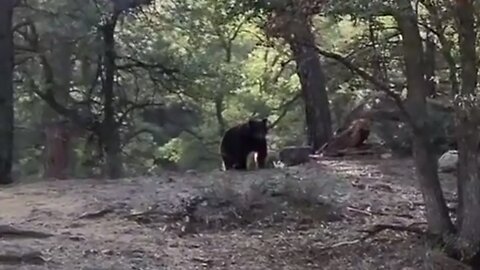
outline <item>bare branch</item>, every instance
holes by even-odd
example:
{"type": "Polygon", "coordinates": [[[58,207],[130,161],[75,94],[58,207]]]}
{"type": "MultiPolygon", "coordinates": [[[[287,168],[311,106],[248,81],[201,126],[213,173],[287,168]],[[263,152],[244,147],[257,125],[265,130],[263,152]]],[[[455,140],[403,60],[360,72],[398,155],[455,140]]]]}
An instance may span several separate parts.
{"type": "Polygon", "coordinates": [[[167,75],[172,75],[179,72],[179,70],[175,68],[168,68],[162,64],[158,63],[147,63],[137,59],[135,59],[132,57],[118,57],[118,59],[131,61],[128,63],[121,65],[117,65],[117,69],[124,69],[122,70],[136,68],[153,69],[157,69],[161,71],[163,73],[167,75]]]}
{"type": "Polygon", "coordinates": [[[141,103],[131,104],[131,106],[127,108],[126,109],[120,116],[118,122],[119,125],[121,125],[121,123],[125,121],[129,114],[131,114],[133,111],[141,109],[144,109],[148,107],[161,106],[166,104],[161,103],[149,102],[144,102],[146,103],[141,103]]]}
{"type": "Polygon", "coordinates": [[[351,63],[351,62],[341,55],[336,53],[326,51],[316,46],[316,51],[320,54],[324,56],[335,60],[342,64],[350,70],[355,73],[359,75],[364,79],[368,81],[374,85],[388,96],[391,97],[404,115],[408,121],[412,126],[412,128],[417,129],[409,114],[399,94],[395,93],[392,89],[396,89],[401,87],[394,85],[389,85],[377,79],[367,72],[351,63]]]}
{"type": "Polygon", "coordinates": [[[280,106],[275,110],[282,110],[282,111],[275,121],[272,122],[272,124],[270,124],[268,128],[271,129],[275,128],[281,120],[285,117],[289,110],[292,104],[298,100],[301,96],[301,94],[300,92],[297,94],[290,100],[280,106]]]}

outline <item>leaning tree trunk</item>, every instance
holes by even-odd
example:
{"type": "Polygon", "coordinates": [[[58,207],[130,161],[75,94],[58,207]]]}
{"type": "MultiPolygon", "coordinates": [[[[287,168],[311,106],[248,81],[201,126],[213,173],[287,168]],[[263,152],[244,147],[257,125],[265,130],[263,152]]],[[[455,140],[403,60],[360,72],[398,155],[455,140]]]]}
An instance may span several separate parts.
{"type": "Polygon", "coordinates": [[[0,2],[0,184],[7,184],[12,182],[11,170],[12,166],[13,138],[14,121],[13,110],[13,73],[14,59],[13,36],[12,23],[14,0],[5,0],[0,2]]]}
{"type": "Polygon", "coordinates": [[[332,133],[330,108],[326,87],[325,77],[316,46],[314,34],[311,27],[311,19],[302,10],[298,10],[295,14],[279,12],[271,17],[267,30],[267,34],[280,37],[286,40],[289,44],[293,54],[297,67],[297,73],[300,79],[302,95],[305,107],[305,116],[307,128],[307,136],[309,144],[312,146],[313,150],[317,150],[331,138],[332,133]]]}
{"type": "Polygon", "coordinates": [[[406,68],[407,86],[408,91],[407,98],[407,106],[411,121],[414,137],[413,149],[416,172],[426,207],[426,217],[430,232],[441,236],[450,233],[453,229],[453,225],[449,217],[448,211],[442,190],[439,181],[437,169],[438,164],[435,156],[430,138],[428,113],[426,105],[427,85],[422,68],[423,64],[423,49],[416,16],[409,0],[398,0],[399,10],[394,16],[399,26],[402,36],[402,43],[406,68]]]}
{"type": "Polygon", "coordinates": [[[115,38],[114,33],[119,13],[114,13],[110,19],[106,23],[103,27],[103,34],[105,50],[104,55],[104,82],[102,86],[104,98],[104,119],[101,132],[102,140],[104,144],[104,149],[106,157],[106,173],[109,178],[115,179],[123,176],[123,165],[121,155],[121,144],[117,120],[115,119],[114,96],[114,78],[116,70],[115,57],[115,38]]]}
{"type": "Polygon", "coordinates": [[[478,136],[480,132],[480,104],[476,91],[478,70],[476,65],[477,61],[476,48],[476,34],[474,8],[471,0],[456,1],[456,8],[455,8],[458,25],[461,71],[460,77],[462,82],[459,96],[455,99],[455,103],[457,126],[457,140],[459,156],[458,177],[458,188],[459,204],[457,214],[459,220],[458,224],[459,228],[459,239],[458,244],[464,261],[470,262],[475,259],[477,268],[480,255],[480,231],[477,226],[480,222],[480,180],[478,168],[478,155],[477,151],[480,140],[478,136]]]}

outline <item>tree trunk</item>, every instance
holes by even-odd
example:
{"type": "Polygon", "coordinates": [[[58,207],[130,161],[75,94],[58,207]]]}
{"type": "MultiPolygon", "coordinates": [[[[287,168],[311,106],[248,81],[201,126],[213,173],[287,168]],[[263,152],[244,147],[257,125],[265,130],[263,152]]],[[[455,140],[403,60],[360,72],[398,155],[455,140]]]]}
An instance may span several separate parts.
{"type": "Polygon", "coordinates": [[[480,132],[479,104],[476,92],[478,70],[476,64],[477,60],[476,49],[476,34],[474,8],[470,0],[456,1],[456,14],[458,25],[460,57],[462,67],[460,76],[462,83],[459,95],[454,102],[456,111],[457,121],[457,140],[459,156],[458,179],[458,189],[459,203],[458,207],[459,245],[460,250],[464,257],[463,260],[468,261],[479,256],[480,240],[480,230],[478,230],[478,224],[480,224],[480,180],[478,168],[478,158],[477,149],[480,141],[478,135],[480,132]]]}
{"type": "Polygon", "coordinates": [[[104,119],[101,132],[104,149],[106,156],[106,173],[109,178],[114,179],[119,178],[123,176],[123,164],[121,156],[121,144],[117,120],[115,119],[114,96],[114,79],[116,70],[115,57],[116,59],[115,48],[115,29],[118,19],[118,13],[115,13],[106,23],[103,27],[103,40],[105,48],[104,55],[104,81],[102,87],[104,98],[104,119]]]}
{"type": "Polygon", "coordinates": [[[433,33],[430,31],[428,31],[425,43],[425,52],[424,56],[425,70],[425,78],[427,82],[427,95],[434,97],[436,93],[435,70],[436,66],[435,55],[436,51],[436,47],[435,43],[433,39],[433,33]]]}
{"type": "Polygon", "coordinates": [[[66,125],[60,122],[61,123],[52,123],[48,125],[45,131],[46,135],[46,144],[45,151],[46,155],[45,162],[45,176],[49,178],[64,179],[68,178],[69,160],[69,155],[70,143],[71,135],[66,125]]]}
{"type": "Polygon", "coordinates": [[[452,51],[453,45],[449,38],[447,40],[445,33],[447,28],[444,25],[444,21],[439,13],[441,9],[441,7],[434,5],[432,1],[425,1],[422,3],[426,7],[429,12],[431,16],[432,22],[434,26],[435,32],[441,46],[440,51],[446,62],[448,66],[449,72],[449,78],[451,85],[451,96],[452,98],[458,93],[459,85],[457,77],[457,68],[455,60],[453,56],[452,51]]]}
{"type": "Polygon", "coordinates": [[[215,105],[215,115],[217,120],[218,126],[218,131],[220,138],[224,135],[226,128],[225,120],[223,116],[223,112],[224,108],[223,103],[224,103],[222,94],[218,94],[214,101],[215,105]]]}
{"type": "Polygon", "coordinates": [[[331,116],[328,96],[326,88],[326,81],[319,55],[314,34],[311,25],[311,15],[308,7],[304,7],[299,3],[301,5],[287,7],[282,4],[277,7],[266,7],[271,11],[267,22],[264,29],[267,35],[274,37],[279,37],[283,39],[290,45],[297,68],[297,74],[300,80],[302,95],[305,107],[305,117],[307,128],[307,136],[309,145],[316,151],[320,149],[331,138],[332,134],[331,116]]]}
{"type": "MultiPolygon", "coordinates": [[[[214,99],[215,109],[215,113],[218,125],[218,129],[219,137],[222,138],[227,128],[225,119],[223,115],[225,98],[225,93],[228,93],[229,91],[225,92],[230,86],[223,81],[222,80],[221,87],[221,92],[217,93],[214,99]]],[[[223,34],[218,29],[217,34],[225,52],[225,63],[230,64],[232,59],[232,45],[233,39],[229,37],[225,38],[223,34]]]]}
{"type": "Polygon", "coordinates": [[[13,103],[13,78],[14,56],[12,22],[14,4],[15,0],[3,0],[0,5],[0,90],[0,184],[8,184],[13,181],[11,173],[12,167],[13,139],[14,120],[13,103]]]}
{"type": "Polygon", "coordinates": [[[375,25],[376,22],[373,17],[369,17],[369,39],[373,52],[372,63],[371,61],[372,69],[372,73],[373,77],[379,80],[387,82],[388,80],[388,75],[386,67],[384,63],[384,60],[381,53],[377,35],[376,36],[375,25]]]}
{"type": "Polygon", "coordinates": [[[305,106],[305,113],[307,128],[307,135],[309,146],[310,144],[315,152],[330,139],[332,134],[331,117],[324,73],[316,48],[315,38],[307,19],[297,19],[297,27],[301,28],[301,34],[295,35],[289,42],[295,60],[297,65],[297,73],[300,79],[302,95],[305,106]]]}
{"type": "MultiPolygon", "coordinates": [[[[70,145],[70,137],[68,129],[65,125],[60,124],[65,117],[60,114],[47,104],[43,108],[42,123],[46,126],[45,131],[46,135],[45,140],[45,171],[46,177],[51,177],[61,179],[67,178],[72,168],[70,163],[74,154],[73,149],[70,145]],[[67,147],[64,149],[61,147],[67,147]]],[[[52,49],[46,58],[51,64],[51,68],[54,76],[50,82],[54,90],[53,94],[57,102],[64,107],[69,107],[69,94],[72,77],[72,72],[73,64],[71,60],[73,45],[66,37],[57,37],[47,36],[48,46],[52,49]]]]}
{"type": "Polygon", "coordinates": [[[425,80],[423,69],[423,49],[416,16],[409,0],[398,0],[399,12],[394,14],[394,16],[399,26],[402,36],[404,59],[406,67],[407,87],[408,91],[407,96],[407,104],[408,112],[411,116],[414,136],[414,144],[413,149],[416,168],[416,172],[426,207],[426,217],[430,232],[437,235],[444,235],[453,231],[453,225],[450,219],[438,177],[437,166],[437,161],[432,150],[432,143],[430,139],[428,114],[426,104],[426,93],[427,84],[425,80]]]}

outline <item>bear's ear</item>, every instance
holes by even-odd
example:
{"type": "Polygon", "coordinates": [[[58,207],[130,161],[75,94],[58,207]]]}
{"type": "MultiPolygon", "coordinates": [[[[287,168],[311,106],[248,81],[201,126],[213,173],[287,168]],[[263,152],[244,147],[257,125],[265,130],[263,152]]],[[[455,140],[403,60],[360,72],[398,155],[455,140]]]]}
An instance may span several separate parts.
{"type": "Polygon", "coordinates": [[[266,128],[268,124],[268,119],[267,118],[263,118],[262,121],[262,122],[265,126],[266,128]]]}

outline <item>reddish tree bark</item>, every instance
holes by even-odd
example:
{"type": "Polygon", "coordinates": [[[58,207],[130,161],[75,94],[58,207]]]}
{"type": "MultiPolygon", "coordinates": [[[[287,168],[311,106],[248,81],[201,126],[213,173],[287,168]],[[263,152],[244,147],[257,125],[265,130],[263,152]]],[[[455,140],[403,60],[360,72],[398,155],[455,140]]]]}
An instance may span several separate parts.
{"type": "Polygon", "coordinates": [[[68,178],[69,158],[69,149],[72,135],[66,125],[61,123],[53,123],[55,124],[48,125],[45,130],[46,136],[46,148],[45,173],[45,177],[49,178],[64,179],[68,178]]]}

